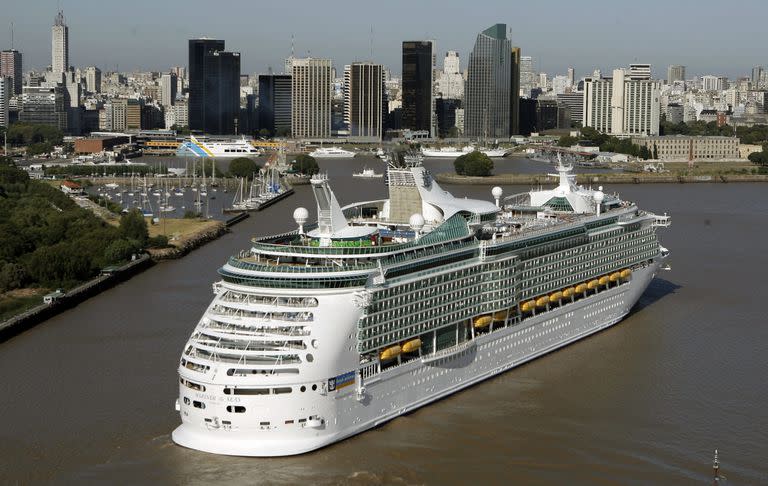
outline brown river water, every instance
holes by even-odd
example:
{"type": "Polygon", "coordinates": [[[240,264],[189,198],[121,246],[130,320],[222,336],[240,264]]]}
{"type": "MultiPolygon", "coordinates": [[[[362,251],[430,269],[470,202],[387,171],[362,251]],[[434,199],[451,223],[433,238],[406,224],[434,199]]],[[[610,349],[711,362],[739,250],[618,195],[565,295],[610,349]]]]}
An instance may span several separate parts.
{"type": "MultiPolygon", "coordinates": [[[[631,315],[614,327],[357,436],[313,453],[295,457],[266,459],[217,456],[177,447],[169,438],[180,419],[174,407],[178,386],[176,370],[183,345],[212,297],[211,286],[227,257],[247,247],[251,235],[293,230],[292,211],[302,205],[314,212],[314,201],[307,186],[296,187],[296,194],[234,227],[232,232],[176,261],[163,263],[5,342],[0,344],[0,484],[333,484],[710,484],[713,449],[720,450],[721,470],[732,484],[768,484],[768,320],[766,314],[768,255],[768,187],[759,183],[607,186],[648,210],[672,214],[673,227],[658,230],[662,244],[671,250],[671,271],[658,274],[631,315]]],[[[352,179],[351,172],[367,165],[383,171],[377,160],[322,161],[341,204],[384,197],[383,182],[352,179]]],[[[491,199],[489,186],[445,186],[456,195],[491,199]]],[[[434,172],[448,169],[449,161],[426,161],[434,172]]],[[[507,195],[528,189],[504,186],[507,195]]],[[[498,163],[513,171],[515,160],[498,163]]]]}

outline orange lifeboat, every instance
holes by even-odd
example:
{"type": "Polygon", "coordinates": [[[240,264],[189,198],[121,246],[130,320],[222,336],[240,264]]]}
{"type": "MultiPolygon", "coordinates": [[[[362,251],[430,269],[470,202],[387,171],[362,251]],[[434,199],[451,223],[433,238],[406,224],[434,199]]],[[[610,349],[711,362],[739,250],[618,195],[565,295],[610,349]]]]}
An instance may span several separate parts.
{"type": "Polygon", "coordinates": [[[543,296],[536,299],[536,306],[539,307],[545,307],[549,300],[547,296],[543,296]]]}
{"type": "Polygon", "coordinates": [[[563,292],[559,291],[556,291],[549,296],[549,300],[551,303],[555,303],[560,301],[563,297],[563,292]]]}
{"type": "Polygon", "coordinates": [[[400,355],[402,351],[402,349],[399,345],[395,345],[387,348],[383,350],[380,354],[380,360],[383,361],[393,359],[400,355]]]}
{"type": "Polygon", "coordinates": [[[409,353],[417,351],[421,346],[422,342],[420,338],[415,338],[404,343],[401,349],[403,353],[409,353]]]}
{"type": "Polygon", "coordinates": [[[620,272],[620,277],[624,279],[627,279],[632,273],[633,272],[629,269],[625,269],[620,272]]]}
{"type": "Polygon", "coordinates": [[[526,312],[531,311],[535,308],[536,304],[537,303],[533,300],[525,302],[521,306],[521,311],[526,312]]]}
{"type": "Polygon", "coordinates": [[[615,272],[611,274],[609,278],[611,282],[615,282],[619,280],[621,275],[620,272],[615,272]]]}
{"type": "Polygon", "coordinates": [[[575,294],[576,293],[576,289],[573,287],[568,287],[562,291],[562,294],[563,298],[569,298],[575,294]]]}
{"type": "Polygon", "coordinates": [[[576,286],[574,290],[575,290],[576,293],[584,293],[588,289],[588,285],[584,283],[581,283],[576,286]]]}
{"type": "Polygon", "coordinates": [[[474,319],[473,324],[476,329],[487,327],[489,325],[490,325],[493,320],[493,318],[489,315],[482,315],[484,316],[479,316],[474,319]]]}
{"type": "Polygon", "coordinates": [[[601,276],[598,281],[600,286],[604,286],[608,284],[610,280],[608,276],[601,276]]]}
{"type": "Polygon", "coordinates": [[[506,319],[507,315],[507,311],[506,310],[504,311],[498,311],[493,314],[493,320],[496,321],[503,321],[506,319]]]}
{"type": "Polygon", "coordinates": [[[599,285],[599,281],[596,279],[592,280],[587,283],[587,288],[590,290],[597,288],[599,285]]]}

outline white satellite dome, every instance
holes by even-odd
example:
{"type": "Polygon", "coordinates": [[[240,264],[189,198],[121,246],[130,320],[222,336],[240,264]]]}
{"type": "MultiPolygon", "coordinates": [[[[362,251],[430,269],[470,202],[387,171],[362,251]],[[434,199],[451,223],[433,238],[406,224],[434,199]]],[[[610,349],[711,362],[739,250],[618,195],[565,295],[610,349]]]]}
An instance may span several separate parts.
{"type": "Polygon", "coordinates": [[[309,211],[303,207],[299,207],[294,210],[293,215],[294,219],[297,224],[301,225],[305,224],[308,220],[309,216],[309,211]]]}
{"type": "Polygon", "coordinates": [[[492,191],[491,191],[494,198],[500,198],[503,194],[503,190],[501,187],[497,186],[496,186],[492,188],[492,191]]]}
{"type": "Polygon", "coordinates": [[[599,190],[595,192],[593,196],[594,200],[599,203],[602,202],[605,198],[605,194],[601,191],[599,190]]]}
{"type": "Polygon", "coordinates": [[[414,231],[418,232],[424,227],[425,221],[424,217],[420,213],[415,213],[410,216],[409,221],[409,225],[414,231]]]}

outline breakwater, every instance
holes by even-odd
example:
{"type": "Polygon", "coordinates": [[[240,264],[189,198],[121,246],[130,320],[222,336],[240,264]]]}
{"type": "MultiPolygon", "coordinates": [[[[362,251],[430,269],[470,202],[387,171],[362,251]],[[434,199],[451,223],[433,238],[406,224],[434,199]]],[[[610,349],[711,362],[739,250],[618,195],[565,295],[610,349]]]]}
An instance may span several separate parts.
{"type": "Polygon", "coordinates": [[[73,307],[90,297],[114,286],[151,266],[152,261],[149,255],[144,254],[122,266],[110,268],[109,271],[102,271],[102,274],[71,289],[51,303],[43,303],[37,306],[0,323],[0,342],[5,340],[65,310],[73,307]]]}
{"type": "MultiPolygon", "coordinates": [[[[214,240],[226,232],[228,226],[226,222],[216,221],[210,225],[199,230],[184,236],[173,242],[173,246],[167,248],[149,249],[148,251],[154,261],[166,260],[179,258],[210,241],[214,240]]],[[[233,224],[242,220],[242,216],[238,215],[229,220],[236,219],[233,224]]]]}
{"type": "MultiPolygon", "coordinates": [[[[768,182],[768,175],[762,174],[716,174],[690,175],[646,173],[617,173],[595,174],[576,174],[576,182],[580,184],[630,184],[689,183],[718,183],[741,182],[768,182]]],[[[439,183],[446,184],[479,185],[536,185],[541,184],[548,185],[557,183],[558,177],[544,174],[501,174],[484,177],[461,176],[454,173],[440,173],[434,176],[439,183]]]]}

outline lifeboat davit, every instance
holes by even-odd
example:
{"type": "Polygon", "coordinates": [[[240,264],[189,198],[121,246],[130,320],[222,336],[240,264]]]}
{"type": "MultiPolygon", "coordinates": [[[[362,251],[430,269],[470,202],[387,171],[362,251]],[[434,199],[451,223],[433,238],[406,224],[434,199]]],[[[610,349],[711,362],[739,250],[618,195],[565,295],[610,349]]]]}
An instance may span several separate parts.
{"type": "Polygon", "coordinates": [[[526,312],[531,311],[535,308],[536,304],[537,303],[533,300],[525,302],[521,306],[521,311],[526,312]]]}
{"type": "Polygon", "coordinates": [[[383,350],[380,354],[380,360],[384,361],[392,359],[396,357],[401,354],[402,350],[399,345],[395,345],[387,348],[383,350]]]}
{"type": "Polygon", "coordinates": [[[576,293],[576,289],[573,287],[568,287],[562,291],[562,294],[563,298],[569,298],[575,294],[576,293]]]}
{"type": "Polygon", "coordinates": [[[587,283],[587,288],[591,290],[597,288],[599,285],[599,281],[596,279],[592,280],[587,283]]]}
{"type": "Polygon", "coordinates": [[[608,276],[603,276],[599,278],[599,285],[604,286],[608,284],[610,280],[608,276]]]}
{"type": "Polygon", "coordinates": [[[402,345],[401,349],[403,353],[409,353],[417,351],[421,346],[422,342],[420,338],[416,338],[406,342],[402,345]]]}
{"type": "Polygon", "coordinates": [[[556,291],[549,296],[549,301],[552,303],[559,302],[563,297],[563,292],[559,291],[556,291]]]}
{"type": "Polygon", "coordinates": [[[547,296],[541,296],[543,297],[539,297],[536,301],[536,306],[539,307],[545,307],[549,300],[547,296]]]}
{"type": "Polygon", "coordinates": [[[578,293],[584,293],[588,289],[588,285],[583,283],[579,284],[575,287],[575,292],[578,293]]]}
{"type": "Polygon", "coordinates": [[[611,274],[609,278],[611,282],[615,282],[619,280],[621,275],[620,272],[615,272],[611,274]]]}
{"type": "Polygon", "coordinates": [[[474,319],[473,324],[476,329],[487,327],[489,325],[490,325],[493,320],[493,318],[489,315],[482,315],[484,316],[479,316],[474,319]]]}
{"type": "Polygon", "coordinates": [[[628,278],[632,273],[633,272],[629,269],[625,269],[620,272],[620,277],[624,279],[628,278]]]}

